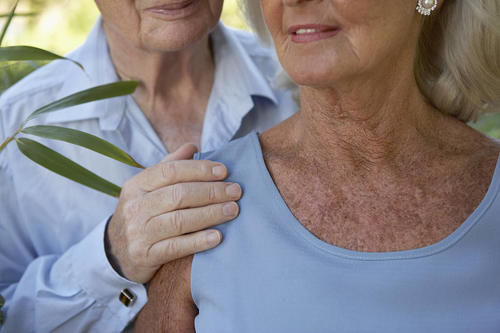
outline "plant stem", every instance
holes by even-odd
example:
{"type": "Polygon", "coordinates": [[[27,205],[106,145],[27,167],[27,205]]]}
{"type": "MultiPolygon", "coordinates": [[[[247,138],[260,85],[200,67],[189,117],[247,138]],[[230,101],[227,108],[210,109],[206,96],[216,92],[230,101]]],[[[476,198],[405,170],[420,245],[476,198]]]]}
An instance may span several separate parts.
{"type": "Polygon", "coordinates": [[[0,153],[7,145],[8,144],[15,139],[15,136],[10,136],[12,137],[9,137],[3,142],[2,143],[0,146],[0,153]]]}
{"type": "Polygon", "coordinates": [[[11,136],[5,139],[0,145],[0,152],[4,150],[3,149],[12,141],[15,140],[16,136],[21,132],[22,128],[23,127],[19,127],[17,131],[11,136]]]}

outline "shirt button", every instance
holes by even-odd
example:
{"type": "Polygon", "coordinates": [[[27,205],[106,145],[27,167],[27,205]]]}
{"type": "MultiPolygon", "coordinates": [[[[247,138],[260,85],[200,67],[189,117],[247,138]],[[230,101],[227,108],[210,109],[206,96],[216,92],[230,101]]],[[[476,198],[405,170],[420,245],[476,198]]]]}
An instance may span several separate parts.
{"type": "Polygon", "coordinates": [[[127,307],[128,307],[132,306],[136,299],[136,296],[127,288],[126,288],[122,290],[119,296],[119,301],[127,307]]]}

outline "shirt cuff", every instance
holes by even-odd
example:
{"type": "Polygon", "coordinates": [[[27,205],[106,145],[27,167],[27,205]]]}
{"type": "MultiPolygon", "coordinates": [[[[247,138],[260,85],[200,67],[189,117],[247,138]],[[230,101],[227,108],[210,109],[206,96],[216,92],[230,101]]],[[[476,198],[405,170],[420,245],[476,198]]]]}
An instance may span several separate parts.
{"type": "Polygon", "coordinates": [[[107,307],[110,311],[124,320],[131,321],[147,302],[147,292],[144,285],[130,281],[119,275],[113,268],[109,262],[105,252],[104,236],[108,220],[108,218],[95,228],[80,242],[72,248],[71,261],[71,267],[74,277],[81,288],[92,298],[98,303],[107,307]],[[125,301],[128,297],[129,301],[125,301]]]}

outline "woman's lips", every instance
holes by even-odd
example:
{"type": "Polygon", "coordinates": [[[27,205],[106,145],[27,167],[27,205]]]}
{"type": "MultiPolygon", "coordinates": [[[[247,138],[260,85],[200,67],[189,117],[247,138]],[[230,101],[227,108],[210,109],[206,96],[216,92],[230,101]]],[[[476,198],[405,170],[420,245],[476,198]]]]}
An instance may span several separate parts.
{"type": "Polygon", "coordinates": [[[291,26],[288,30],[289,35],[290,35],[293,42],[300,43],[307,43],[329,38],[335,36],[340,30],[340,28],[336,26],[324,25],[320,25],[311,24],[307,25],[299,25],[291,26]]]}
{"type": "Polygon", "coordinates": [[[144,11],[166,17],[173,18],[179,18],[183,17],[188,16],[197,8],[196,4],[199,3],[199,0],[186,0],[182,1],[173,1],[157,6],[148,8],[144,11]]]}

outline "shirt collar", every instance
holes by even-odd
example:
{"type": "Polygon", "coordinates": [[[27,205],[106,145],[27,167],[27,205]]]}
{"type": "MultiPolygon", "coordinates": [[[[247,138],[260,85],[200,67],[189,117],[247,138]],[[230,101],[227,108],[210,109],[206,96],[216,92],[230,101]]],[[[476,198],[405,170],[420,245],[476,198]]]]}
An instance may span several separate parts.
{"type": "Polygon", "coordinates": [[[211,37],[215,61],[215,81],[213,89],[216,93],[220,92],[219,96],[224,96],[231,95],[235,97],[246,98],[253,96],[259,96],[271,100],[274,104],[278,103],[276,95],[271,87],[270,82],[275,73],[267,73],[269,77],[262,75],[262,69],[258,68],[253,57],[269,60],[272,53],[262,47],[252,50],[245,49],[242,43],[242,39],[251,37],[247,33],[241,32],[231,28],[226,27],[223,23],[219,23],[214,31],[212,32],[211,37]],[[237,34],[242,34],[242,38],[238,39],[237,34]]]}
{"type": "Polygon", "coordinates": [[[269,50],[257,44],[256,39],[247,32],[236,31],[219,23],[211,35],[211,39],[215,62],[215,79],[205,116],[202,135],[202,143],[206,143],[206,147],[202,145],[202,150],[213,149],[232,139],[241,126],[245,118],[250,112],[257,111],[255,107],[257,102],[254,97],[262,97],[277,106],[278,100],[272,88],[270,83],[275,74],[276,69],[276,62],[269,50]],[[219,134],[214,136],[214,131],[219,134]],[[269,77],[264,76],[269,73],[269,77]]]}
{"type": "MultiPolygon", "coordinates": [[[[238,127],[242,119],[253,108],[252,96],[264,97],[277,104],[278,100],[270,84],[271,79],[275,73],[269,73],[270,77],[265,77],[252,59],[251,54],[255,52],[254,56],[267,59],[271,56],[267,53],[260,55],[264,49],[246,50],[236,35],[233,29],[225,27],[221,22],[211,34],[215,63],[215,80],[211,98],[217,96],[218,102],[231,106],[232,112],[226,115],[232,127],[238,127]],[[235,99],[240,101],[239,106],[234,104],[235,99]]],[[[85,69],[85,73],[73,65],[69,73],[58,73],[64,76],[63,85],[56,97],[58,99],[92,87],[118,81],[119,78],[114,68],[108,48],[106,38],[102,24],[102,18],[99,18],[82,46],[67,56],[81,63],[85,69]],[[73,80],[67,80],[70,76],[73,80]]],[[[126,108],[126,98],[119,97],[99,101],[77,106],[47,114],[45,119],[46,123],[55,123],[75,121],[98,118],[101,130],[117,130],[126,108]]]]}
{"type": "MultiPolygon", "coordinates": [[[[61,81],[64,83],[56,96],[57,100],[82,90],[88,89],[92,87],[119,81],[119,78],[114,68],[107,45],[106,38],[102,24],[102,18],[99,18],[82,46],[68,55],[68,57],[82,64],[85,69],[85,72],[73,65],[67,73],[57,73],[64,76],[61,81]]],[[[76,121],[97,118],[101,129],[106,130],[115,130],[118,126],[123,116],[125,108],[126,98],[118,97],[76,106],[59,111],[47,114],[45,121],[49,123],[54,123],[76,121]]]]}

